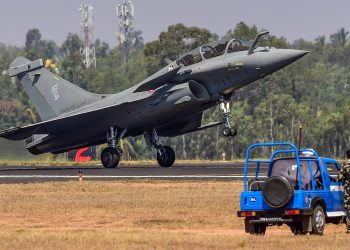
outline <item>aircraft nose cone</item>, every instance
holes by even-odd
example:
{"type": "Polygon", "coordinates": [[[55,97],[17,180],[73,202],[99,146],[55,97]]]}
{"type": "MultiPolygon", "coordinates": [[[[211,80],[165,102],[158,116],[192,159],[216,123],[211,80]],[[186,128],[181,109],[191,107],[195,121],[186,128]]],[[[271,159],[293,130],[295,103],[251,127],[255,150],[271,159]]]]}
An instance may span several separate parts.
{"type": "Polygon", "coordinates": [[[302,57],[307,54],[309,53],[309,51],[299,50],[286,49],[284,50],[280,50],[277,55],[277,60],[282,64],[286,66],[302,57]]]}
{"type": "Polygon", "coordinates": [[[282,68],[283,68],[309,53],[309,51],[300,50],[288,49],[275,49],[277,50],[272,50],[262,56],[261,61],[261,65],[264,72],[266,74],[272,73],[282,68]]]}

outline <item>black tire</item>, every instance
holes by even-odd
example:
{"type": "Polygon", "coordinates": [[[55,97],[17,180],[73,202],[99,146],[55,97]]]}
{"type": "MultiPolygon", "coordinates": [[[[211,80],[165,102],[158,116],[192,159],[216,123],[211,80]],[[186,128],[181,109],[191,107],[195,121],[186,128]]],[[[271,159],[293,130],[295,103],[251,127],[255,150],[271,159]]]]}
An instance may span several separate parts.
{"type": "Polygon", "coordinates": [[[261,235],[261,236],[265,235],[266,229],[266,224],[253,224],[253,229],[250,233],[250,234],[257,235],[261,235]]]}
{"type": "Polygon", "coordinates": [[[326,221],[324,210],[321,205],[316,205],[313,211],[312,219],[311,220],[312,226],[312,230],[311,234],[318,235],[322,235],[324,231],[325,227],[326,221]]]}
{"type": "Polygon", "coordinates": [[[293,197],[294,193],[294,189],[293,187],[288,181],[285,177],[279,176],[271,176],[265,181],[263,186],[262,189],[262,193],[264,201],[271,207],[276,208],[281,208],[288,204],[291,200],[293,197]]]}
{"type": "Polygon", "coordinates": [[[238,132],[237,129],[231,129],[230,131],[230,135],[231,137],[235,137],[236,136],[238,132]]]}
{"type": "Polygon", "coordinates": [[[222,131],[223,135],[226,137],[227,137],[231,135],[231,129],[227,127],[224,127],[222,131]]]}
{"type": "Polygon", "coordinates": [[[266,230],[267,226],[266,224],[255,224],[254,227],[254,232],[253,234],[257,235],[261,235],[261,236],[265,235],[266,230]]]}
{"type": "Polygon", "coordinates": [[[303,231],[302,222],[300,221],[296,221],[298,222],[295,222],[291,224],[289,224],[290,229],[294,235],[305,235],[309,232],[305,231],[303,231]]]}
{"type": "Polygon", "coordinates": [[[116,148],[108,147],[104,149],[101,154],[101,161],[104,167],[107,168],[115,168],[118,166],[120,159],[120,155],[117,149],[116,148]]]}
{"type": "Polygon", "coordinates": [[[226,127],[224,127],[222,131],[222,132],[225,137],[229,137],[229,136],[233,137],[237,135],[237,129],[226,127]]]}
{"type": "Polygon", "coordinates": [[[163,146],[162,155],[158,149],[157,156],[157,161],[160,166],[165,168],[169,168],[170,167],[174,164],[175,160],[175,154],[174,150],[171,147],[167,146],[163,146]]]}
{"type": "Polygon", "coordinates": [[[267,225],[266,224],[250,223],[250,219],[246,218],[245,221],[245,230],[246,232],[251,234],[252,235],[265,235],[267,225]]]}

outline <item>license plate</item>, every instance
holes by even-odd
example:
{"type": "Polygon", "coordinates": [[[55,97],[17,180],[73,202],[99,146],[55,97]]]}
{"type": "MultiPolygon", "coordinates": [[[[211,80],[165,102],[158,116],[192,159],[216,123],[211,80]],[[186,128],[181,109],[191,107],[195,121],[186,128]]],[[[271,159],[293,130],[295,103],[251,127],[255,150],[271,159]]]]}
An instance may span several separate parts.
{"type": "Polygon", "coordinates": [[[264,217],[260,217],[259,220],[262,221],[274,221],[279,222],[277,221],[282,221],[282,218],[280,217],[266,217],[268,218],[264,217]]]}

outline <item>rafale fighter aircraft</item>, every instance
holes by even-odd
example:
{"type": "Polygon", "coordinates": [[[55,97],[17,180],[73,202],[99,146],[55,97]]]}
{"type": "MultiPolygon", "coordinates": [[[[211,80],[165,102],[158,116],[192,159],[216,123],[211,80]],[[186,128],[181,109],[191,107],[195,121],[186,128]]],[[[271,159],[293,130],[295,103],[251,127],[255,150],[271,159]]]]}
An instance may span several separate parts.
{"type": "Polygon", "coordinates": [[[122,138],[133,136],[144,135],[148,143],[157,149],[157,161],[161,167],[171,167],[175,160],[175,153],[171,147],[161,145],[158,137],[171,137],[224,124],[223,132],[224,136],[235,136],[237,131],[231,127],[229,119],[230,115],[230,99],[234,91],[290,64],[308,53],[307,51],[258,47],[259,39],[269,32],[261,32],[255,39],[250,46],[246,46],[242,41],[235,39],[204,45],[184,55],[175,61],[167,60],[167,66],[138,84],[117,94],[103,95],[90,93],[76,86],[43,68],[43,60],[31,61],[20,56],[11,63],[8,73],[10,77],[17,77],[34,105],[42,121],[28,126],[10,128],[0,132],[0,137],[12,140],[26,140],[26,147],[31,153],[36,155],[49,152],[56,154],[83,147],[107,143],[108,147],[102,151],[101,160],[104,167],[113,168],[118,165],[121,153],[118,143],[122,138]],[[221,121],[204,125],[201,124],[203,110],[219,105],[223,117],[221,121]]]}

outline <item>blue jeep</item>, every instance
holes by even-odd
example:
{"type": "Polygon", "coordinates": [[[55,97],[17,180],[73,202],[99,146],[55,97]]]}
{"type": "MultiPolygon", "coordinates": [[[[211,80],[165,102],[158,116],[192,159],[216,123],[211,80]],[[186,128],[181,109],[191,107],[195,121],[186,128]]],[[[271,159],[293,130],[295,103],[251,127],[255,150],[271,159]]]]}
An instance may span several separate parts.
{"type": "Polygon", "coordinates": [[[244,190],[241,194],[240,199],[240,211],[237,212],[238,216],[245,218],[245,229],[247,233],[264,235],[267,226],[287,224],[294,234],[323,234],[326,223],[333,223],[338,224],[344,222],[345,214],[343,196],[343,188],[342,183],[338,181],[337,173],[340,169],[340,165],[336,160],[328,158],[322,158],[318,156],[317,152],[311,149],[304,149],[299,151],[295,145],[288,143],[257,143],[250,146],[247,150],[244,171],[244,190]],[[258,154],[272,152],[270,159],[251,159],[258,154]]]}

